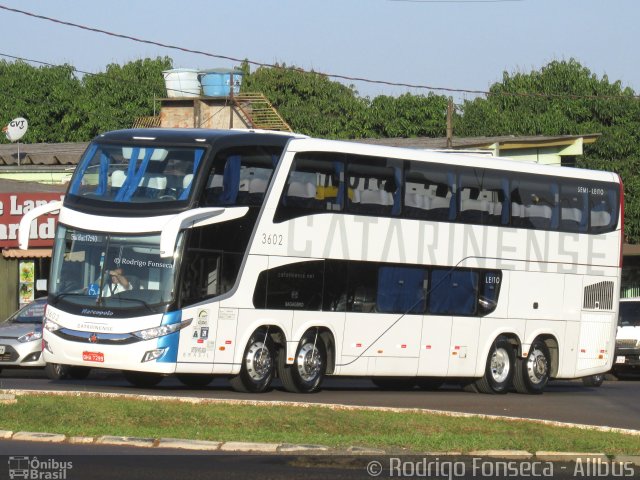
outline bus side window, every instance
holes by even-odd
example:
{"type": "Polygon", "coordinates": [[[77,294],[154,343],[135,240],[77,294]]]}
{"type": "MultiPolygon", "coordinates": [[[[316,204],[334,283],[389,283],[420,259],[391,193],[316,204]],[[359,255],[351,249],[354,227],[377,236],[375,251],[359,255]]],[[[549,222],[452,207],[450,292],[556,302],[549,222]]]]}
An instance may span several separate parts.
{"type": "Polygon", "coordinates": [[[423,313],[425,310],[426,300],[425,283],[427,276],[427,272],[425,268],[385,266],[380,268],[378,272],[378,283],[376,303],[376,311],[386,313],[423,313]]]}
{"type": "Polygon", "coordinates": [[[275,214],[274,221],[280,222],[299,217],[330,211],[339,211],[343,209],[344,175],[344,163],[340,154],[313,153],[305,152],[294,159],[275,214]]]}
{"type": "Polygon", "coordinates": [[[478,300],[479,314],[486,315],[494,311],[497,307],[502,275],[500,271],[489,271],[481,274],[481,284],[479,287],[480,290],[478,300]]]}
{"type": "Polygon", "coordinates": [[[433,269],[431,273],[431,288],[429,292],[428,309],[430,314],[439,315],[472,315],[476,314],[476,310],[478,293],[478,272],[468,270],[446,269],[433,269]]]}
{"type": "Polygon", "coordinates": [[[597,234],[607,232],[614,230],[618,220],[618,211],[620,200],[618,197],[619,186],[616,184],[606,184],[603,186],[591,186],[589,197],[589,232],[597,234]]]}
{"type": "Polygon", "coordinates": [[[316,311],[322,309],[322,300],[324,269],[324,261],[313,261],[290,264],[261,272],[254,293],[253,300],[255,308],[316,311]]]}

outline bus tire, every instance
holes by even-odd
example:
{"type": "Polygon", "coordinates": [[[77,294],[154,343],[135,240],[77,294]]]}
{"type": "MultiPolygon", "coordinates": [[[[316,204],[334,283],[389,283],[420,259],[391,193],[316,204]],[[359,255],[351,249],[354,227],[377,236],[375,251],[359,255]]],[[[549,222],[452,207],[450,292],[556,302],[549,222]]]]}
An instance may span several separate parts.
{"type": "Polygon", "coordinates": [[[605,379],[605,374],[594,374],[596,375],[592,375],[585,377],[582,378],[582,382],[584,386],[591,387],[600,387],[603,383],[605,379]]]}
{"type": "Polygon", "coordinates": [[[78,380],[83,380],[87,378],[91,371],[91,367],[70,367],[68,370],[68,376],[73,379],[78,380]]]}
{"type": "Polygon", "coordinates": [[[230,379],[231,386],[236,391],[246,393],[261,393],[268,390],[275,375],[275,350],[273,342],[265,330],[257,330],[250,338],[245,349],[242,359],[242,364],[240,373],[230,379]]]}
{"type": "Polygon", "coordinates": [[[542,394],[550,378],[550,354],[548,348],[544,342],[540,340],[535,340],[529,349],[527,357],[518,359],[513,380],[514,386],[518,393],[537,394],[542,394]]]}
{"type": "Polygon", "coordinates": [[[163,379],[163,375],[154,373],[140,372],[124,370],[122,371],[123,375],[128,382],[134,386],[140,388],[151,388],[157,385],[163,379]]]}
{"type": "Polygon", "coordinates": [[[65,365],[54,363],[47,363],[45,367],[45,372],[48,378],[52,380],[61,380],[67,378],[69,371],[69,367],[65,365]]]}
{"type": "Polygon", "coordinates": [[[177,379],[184,385],[190,387],[196,387],[198,388],[205,387],[214,380],[214,375],[200,374],[176,374],[177,379]]]}
{"type": "Polygon", "coordinates": [[[286,363],[286,352],[283,348],[278,357],[278,373],[283,386],[287,391],[295,393],[310,393],[317,392],[320,388],[326,370],[327,362],[327,356],[324,342],[313,332],[309,332],[303,336],[298,345],[294,362],[291,366],[286,363]]]}
{"type": "Polygon", "coordinates": [[[484,376],[474,381],[480,393],[493,394],[498,393],[500,394],[507,393],[510,387],[514,373],[515,363],[515,354],[512,346],[505,337],[499,337],[493,344],[487,359],[484,376]]]}

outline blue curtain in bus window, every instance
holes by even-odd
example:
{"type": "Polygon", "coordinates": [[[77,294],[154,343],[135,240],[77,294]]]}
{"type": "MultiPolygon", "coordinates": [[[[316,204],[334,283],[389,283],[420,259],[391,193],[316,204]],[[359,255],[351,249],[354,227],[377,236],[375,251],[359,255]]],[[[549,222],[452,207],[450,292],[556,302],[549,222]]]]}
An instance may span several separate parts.
{"type": "Polygon", "coordinates": [[[376,304],[377,311],[387,313],[420,313],[424,312],[425,300],[424,285],[425,275],[425,270],[414,268],[380,267],[378,275],[378,284],[376,304]]]}
{"type": "Polygon", "coordinates": [[[191,180],[187,186],[183,189],[178,199],[179,200],[185,200],[188,196],[190,192],[191,187],[194,183],[199,164],[204,153],[204,150],[200,149],[196,149],[194,153],[194,161],[191,180]]]}
{"type": "MultiPolygon", "coordinates": [[[[135,171],[135,162],[132,157],[130,165],[133,165],[135,172],[132,177],[128,176],[122,190],[126,190],[122,200],[126,201],[130,200],[133,195],[136,191],[146,171],[150,159],[155,149],[147,148],[144,156],[138,169],[135,171]]],[[[136,159],[137,161],[137,154],[136,159]]]]}
{"type": "Polygon", "coordinates": [[[429,298],[429,311],[432,314],[447,315],[470,315],[475,313],[478,284],[478,274],[472,271],[448,270],[433,270],[431,280],[431,288],[429,298]]]}
{"type": "Polygon", "coordinates": [[[129,185],[132,178],[135,173],[135,167],[140,151],[140,147],[134,147],[132,150],[128,165],[126,177],[122,185],[115,198],[116,201],[122,201],[125,197],[129,185]]]}
{"type": "Polygon", "coordinates": [[[99,179],[98,186],[95,193],[100,196],[104,195],[107,192],[108,178],[109,158],[107,157],[106,153],[102,152],[100,158],[99,179]]]}
{"type": "Polygon", "coordinates": [[[69,189],[69,194],[76,195],[78,194],[78,190],[81,184],[82,179],[95,154],[97,150],[98,146],[97,144],[91,144],[82,159],[79,166],[75,172],[73,181],[69,189]]]}
{"type": "Polygon", "coordinates": [[[589,200],[588,195],[585,191],[581,194],[582,196],[582,214],[579,227],[579,232],[583,233],[587,231],[589,219],[589,200]]]}
{"type": "Polygon", "coordinates": [[[224,168],[223,179],[223,191],[221,195],[220,202],[223,205],[235,205],[238,196],[240,180],[241,158],[239,155],[230,155],[227,160],[224,168]]]}

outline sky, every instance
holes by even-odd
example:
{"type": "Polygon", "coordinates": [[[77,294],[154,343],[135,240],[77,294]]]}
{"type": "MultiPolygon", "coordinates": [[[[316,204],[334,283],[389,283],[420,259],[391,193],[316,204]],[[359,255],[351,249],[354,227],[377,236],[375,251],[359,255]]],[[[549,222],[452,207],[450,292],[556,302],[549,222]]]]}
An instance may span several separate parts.
{"type": "MultiPolygon", "coordinates": [[[[640,93],[639,29],[640,0],[251,0],[107,0],[0,0],[0,5],[120,34],[194,50],[267,64],[282,63],[324,73],[397,83],[457,89],[487,91],[492,84],[501,80],[503,73],[528,72],[539,69],[551,61],[575,58],[599,77],[605,74],[640,93]]],[[[142,58],[171,57],[175,68],[211,69],[238,66],[238,62],[154,46],[83,30],[0,9],[0,54],[58,64],[70,64],[82,71],[101,72],[111,63],[122,64],[142,58]]],[[[426,94],[431,90],[339,80],[353,85],[361,96],[426,94]]],[[[452,95],[457,102],[475,95],[432,90],[438,94],[452,95]]]]}

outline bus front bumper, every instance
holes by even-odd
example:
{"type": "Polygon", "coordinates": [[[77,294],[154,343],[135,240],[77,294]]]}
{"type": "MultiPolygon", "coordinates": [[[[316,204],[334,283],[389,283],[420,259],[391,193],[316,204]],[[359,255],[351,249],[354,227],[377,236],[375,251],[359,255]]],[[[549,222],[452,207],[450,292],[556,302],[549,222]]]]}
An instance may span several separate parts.
{"type": "Polygon", "coordinates": [[[96,368],[103,368],[165,374],[175,374],[179,332],[149,340],[141,340],[134,343],[117,345],[101,343],[99,334],[84,342],[80,341],[69,341],[60,337],[54,332],[45,331],[43,352],[44,360],[48,363],[96,368]]]}

